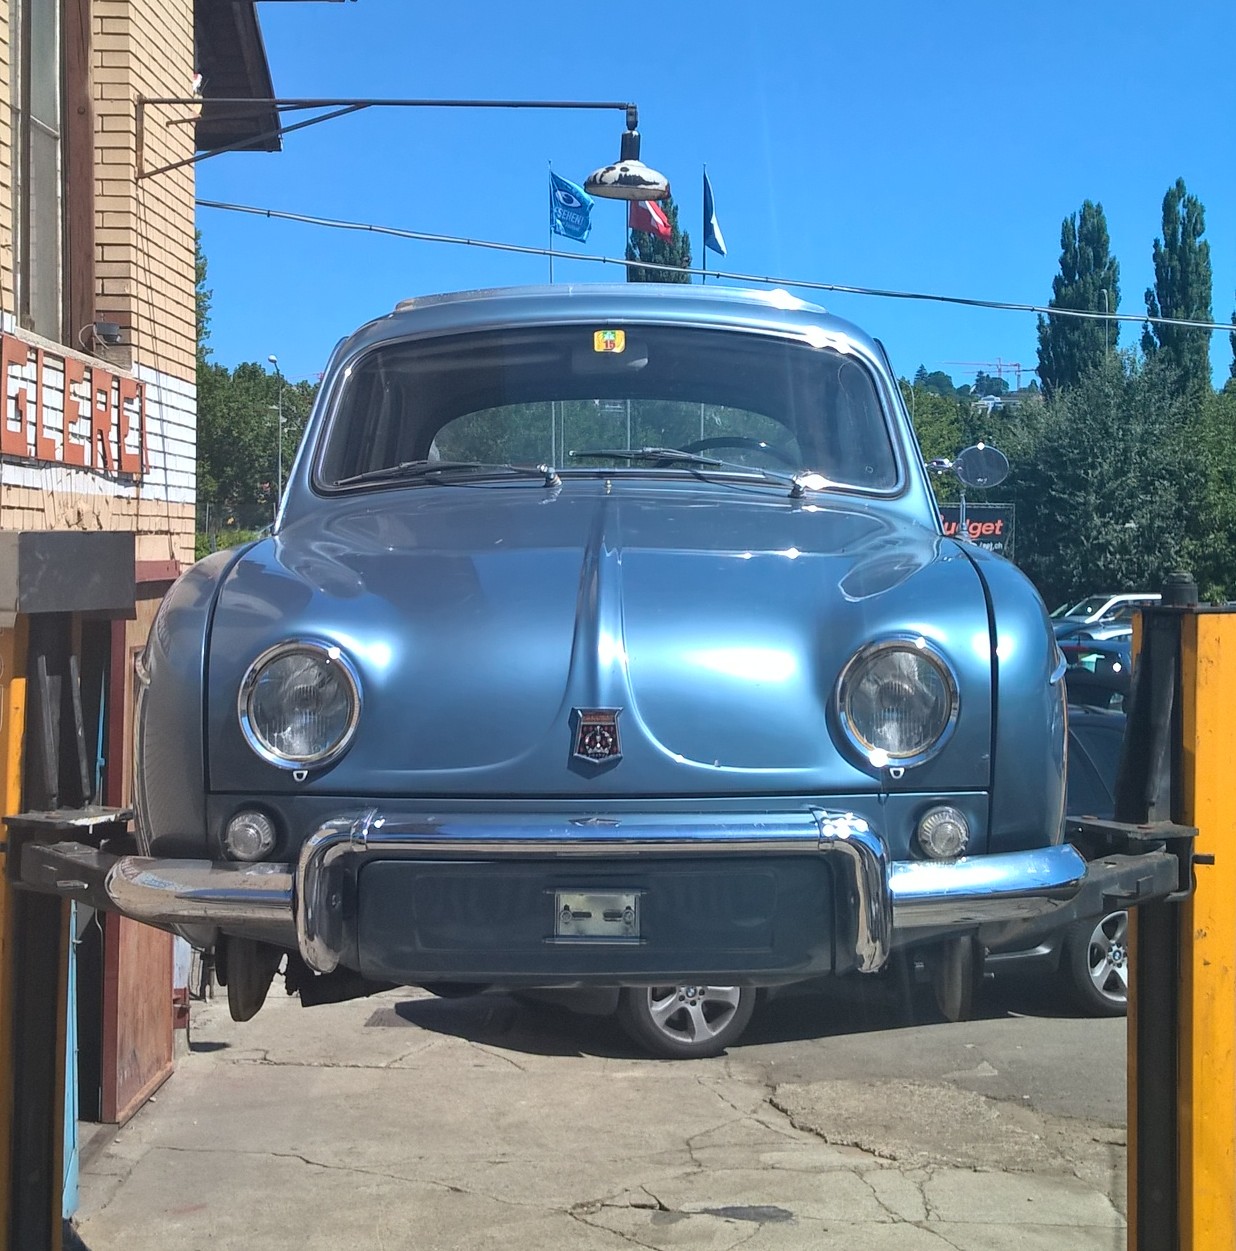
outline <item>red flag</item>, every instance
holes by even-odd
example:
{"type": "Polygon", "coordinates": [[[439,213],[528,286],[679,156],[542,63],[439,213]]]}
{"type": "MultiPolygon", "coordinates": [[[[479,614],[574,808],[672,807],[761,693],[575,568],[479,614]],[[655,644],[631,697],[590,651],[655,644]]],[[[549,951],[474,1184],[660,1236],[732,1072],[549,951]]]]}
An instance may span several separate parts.
{"type": "Polygon", "coordinates": [[[669,239],[672,234],[672,229],[668,216],[656,201],[629,201],[628,227],[632,230],[654,234],[663,239],[669,239]]]}

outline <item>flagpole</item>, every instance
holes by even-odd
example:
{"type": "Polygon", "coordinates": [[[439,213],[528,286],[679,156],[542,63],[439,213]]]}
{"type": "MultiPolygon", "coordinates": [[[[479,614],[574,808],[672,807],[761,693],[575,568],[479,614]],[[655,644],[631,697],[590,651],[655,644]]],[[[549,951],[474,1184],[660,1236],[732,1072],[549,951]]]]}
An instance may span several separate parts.
{"type": "MultiPolygon", "coordinates": [[[[551,209],[548,226],[548,246],[549,254],[548,259],[549,283],[552,285],[554,281],[553,266],[553,253],[554,249],[553,238],[553,214],[551,209]]],[[[552,194],[552,160],[547,160],[548,169],[551,176],[551,196],[552,194]]]]}
{"type": "MultiPolygon", "coordinates": [[[[700,250],[703,270],[702,279],[702,285],[706,285],[707,277],[707,250],[706,241],[707,221],[706,217],[707,209],[706,203],[702,203],[702,227],[700,237],[700,250]]],[[[706,163],[702,166],[704,178],[706,181],[706,163]]]]}

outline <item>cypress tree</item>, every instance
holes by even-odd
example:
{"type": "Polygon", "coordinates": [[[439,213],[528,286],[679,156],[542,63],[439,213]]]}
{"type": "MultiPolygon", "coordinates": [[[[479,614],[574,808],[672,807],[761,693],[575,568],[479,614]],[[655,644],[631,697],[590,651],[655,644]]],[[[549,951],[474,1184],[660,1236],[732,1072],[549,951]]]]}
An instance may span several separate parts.
{"type": "MultiPolygon", "coordinates": [[[[672,196],[658,202],[668,217],[671,227],[670,238],[663,239],[657,235],[641,231],[628,230],[626,260],[639,261],[688,269],[692,263],[690,236],[679,228],[678,210],[672,196]]],[[[669,273],[658,270],[649,270],[631,264],[627,269],[627,281],[632,282],[654,282],[691,283],[691,275],[687,273],[669,273]]]]}
{"type": "MultiPolygon", "coordinates": [[[[1178,179],[1164,196],[1162,211],[1162,239],[1155,238],[1153,249],[1155,286],[1145,294],[1148,315],[1210,321],[1212,316],[1212,276],[1209,243],[1201,238],[1205,230],[1204,208],[1198,197],[1188,194],[1183,179],[1178,179]]],[[[1210,386],[1209,331],[1147,323],[1142,336],[1142,348],[1147,358],[1160,357],[1163,364],[1178,371],[1186,385],[1210,386]]]]}
{"type": "MultiPolygon", "coordinates": [[[[1086,199],[1079,212],[1063,219],[1061,230],[1060,272],[1054,279],[1050,307],[1115,313],[1119,302],[1119,264],[1110,252],[1110,240],[1102,205],[1086,199]]],[[[1076,384],[1085,372],[1102,364],[1108,352],[1117,346],[1120,323],[1070,317],[1056,317],[1038,318],[1039,377],[1047,391],[1076,384]]]]}

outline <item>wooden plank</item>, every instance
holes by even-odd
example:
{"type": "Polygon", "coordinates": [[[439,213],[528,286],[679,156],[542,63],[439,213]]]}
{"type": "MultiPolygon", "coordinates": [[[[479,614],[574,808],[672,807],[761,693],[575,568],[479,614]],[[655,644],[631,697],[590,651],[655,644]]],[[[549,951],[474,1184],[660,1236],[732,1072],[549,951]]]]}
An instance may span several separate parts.
{"type": "Polygon", "coordinates": [[[105,1122],[124,1124],[173,1071],[172,935],[115,914],[107,915],[105,933],[103,1079],[102,1117],[105,1122]]]}
{"type": "MultiPolygon", "coordinates": [[[[173,1070],[174,1008],[172,995],[173,935],[111,914],[105,919],[103,969],[101,1116],[105,1122],[124,1123],[173,1070]]],[[[159,597],[137,599],[135,620],[113,622],[106,736],[105,799],[110,806],[126,806],[130,801],[132,735],[130,722],[134,693],[134,657],[141,650],[158,608],[159,597]]]]}
{"type": "MultiPolygon", "coordinates": [[[[0,1240],[9,1228],[12,1212],[10,1191],[13,1082],[13,1016],[14,964],[12,889],[7,880],[4,851],[0,851],[0,1240]]],[[[25,681],[24,660],[26,648],[24,622],[19,619],[16,628],[0,632],[0,801],[3,813],[21,812],[22,747],[25,716],[25,681]]]]}

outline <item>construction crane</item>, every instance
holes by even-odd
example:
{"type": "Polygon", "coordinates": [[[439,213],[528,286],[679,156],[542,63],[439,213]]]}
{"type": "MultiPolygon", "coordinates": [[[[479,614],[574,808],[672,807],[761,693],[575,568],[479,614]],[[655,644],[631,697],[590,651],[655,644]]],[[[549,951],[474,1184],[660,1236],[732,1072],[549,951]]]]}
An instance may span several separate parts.
{"type": "Polygon", "coordinates": [[[1016,389],[1021,391],[1021,375],[1023,371],[1031,373],[1037,372],[1037,367],[1024,366],[1019,362],[1011,362],[998,359],[994,361],[946,361],[941,363],[952,365],[963,365],[983,369],[986,373],[994,371],[996,376],[1003,380],[1005,373],[1010,372],[1015,375],[1016,389]]]}

